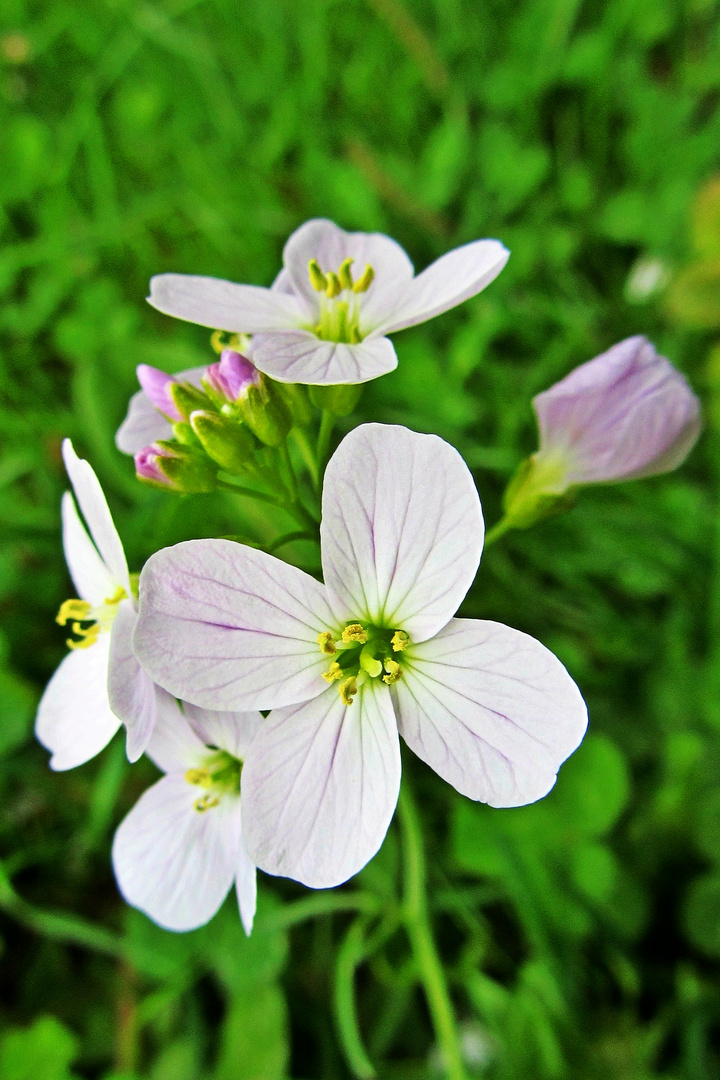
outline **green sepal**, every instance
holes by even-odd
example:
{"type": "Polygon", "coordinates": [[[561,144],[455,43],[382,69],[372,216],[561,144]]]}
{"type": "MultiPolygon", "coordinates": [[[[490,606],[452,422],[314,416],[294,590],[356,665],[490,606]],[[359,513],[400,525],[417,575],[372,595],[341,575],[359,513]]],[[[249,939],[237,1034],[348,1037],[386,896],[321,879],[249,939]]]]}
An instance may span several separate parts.
{"type": "Polygon", "coordinates": [[[171,382],[169,388],[172,399],[176,407],[185,420],[189,420],[191,413],[196,410],[208,408],[211,404],[210,400],[204,392],[186,382],[171,382]]]}
{"type": "Polygon", "coordinates": [[[173,424],[172,428],[174,439],[183,446],[192,447],[198,447],[198,440],[190,424],[185,421],[180,421],[173,424]]]}
{"type": "Polygon", "coordinates": [[[575,501],[575,490],[570,488],[560,491],[549,490],[544,486],[545,470],[538,465],[537,456],[533,455],[522,462],[509,482],[503,497],[504,516],[511,528],[526,529],[543,520],[569,509],[575,501]]]}
{"type": "Polygon", "coordinates": [[[213,412],[197,410],[191,414],[190,420],[193,432],[210,458],[229,472],[246,472],[252,469],[254,452],[256,444],[252,434],[242,425],[213,412]]]}
{"type": "Polygon", "coordinates": [[[266,381],[272,384],[272,390],[282,398],[290,410],[295,426],[304,427],[311,423],[313,414],[306,387],[300,384],[277,382],[266,377],[266,381]]]}
{"type": "Polygon", "coordinates": [[[260,385],[249,385],[245,395],[236,404],[246,424],[261,442],[270,447],[278,447],[283,443],[293,424],[293,419],[289,408],[275,388],[275,384],[263,376],[260,385]]]}
{"type": "Polygon", "coordinates": [[[181,493],[207,493],[217,489],[217,469],[207,457],[192,453],[172,442],[160,441],[159,446],[171,450],[171,456],[158,456],[156,460],[157,467],[167,478],[174,490],[181,493]]]}
{"type": "Polygon", "coordinates": [[[315,407],[329,412],[338,417],[343,417],[350,414],[356,407],[363,392],[364,384],[333,384],[329,385],[310,385],[308,389],[310,400],[315,407]]]}

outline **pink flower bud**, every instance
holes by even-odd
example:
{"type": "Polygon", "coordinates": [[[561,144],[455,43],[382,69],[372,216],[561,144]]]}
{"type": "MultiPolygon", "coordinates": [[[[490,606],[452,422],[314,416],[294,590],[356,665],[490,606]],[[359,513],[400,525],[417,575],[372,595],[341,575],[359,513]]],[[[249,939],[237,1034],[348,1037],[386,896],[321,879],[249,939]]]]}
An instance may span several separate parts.
{"type": "Polygon", "coordinates": [[[225,397],[231,402],[235,402],[246,393],[249,386],[259,384],[260,376],[258,371],[250,360],[241,354],[231,349],[224,349],[221,354],[220,361],[209,366],[205,373],[205,377],[215,391],[225,397]]]}
{"type": "Polygon", "coordinates": [[[542,470],[549,480],[544,489],[560,492],[571,486],[596,482],[625,480],[667,472],[679,466],[695,443],[701,429],[700,404],[686,380],[643,336],[635,336],[625,340],[571,372],[567,377],[533,399],[540,432],[540,448],[534,459],[536,470],[542,470]]]}
{"type": "Polygon", "coordinates": [[[141,386],[156,409],[173,421],[179,421],[183,419],[172,399],[170,392],[171,383],[177,382],[175,378],[149,365],[141,364],[137,368],[137,376],[141,386]]]}
{"type": "Polygon", "coordinates": [[[157,461],[158,457],[167,457],[171,456],[155,443],[137,452],[134,457],[137,478],[166,487],[173,487],[172,483],[159,467],[157,461]]]}

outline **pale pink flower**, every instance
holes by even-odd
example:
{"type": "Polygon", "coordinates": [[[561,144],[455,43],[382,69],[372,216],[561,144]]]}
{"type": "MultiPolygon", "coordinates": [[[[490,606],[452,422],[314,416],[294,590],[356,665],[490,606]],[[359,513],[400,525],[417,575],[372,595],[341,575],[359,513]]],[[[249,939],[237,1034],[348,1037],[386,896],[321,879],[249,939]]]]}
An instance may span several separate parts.
{"type": "Polygon", "coordinates": [[[553,787],[560,764],[578,745],[586,728],[586,709],[578,689],[560,662],[535,639],[495,622],[452,618],[476,574],[483,543],[483,517],[473,479],[458,452],[439,438],[372,423],[357,428],[344,439],[327,468],[323,490],[322,557],[325,584],[264,552],[225,540],[193,540],[155,554],[146,565],[140,580],[140,615],[134,639],[137,655],[152,677],[174,695],[215,710],[272,709],[250,747],[243,773],[243,821],[248,852],[260,868],[318,887],[335,886],[357,872],[379,848],[393,814],[400,785],[399,732],[416,753],[461,793],[494,806],[516,806],[539,799],[553,787]]]}
{"type": "Polygon", "coordinates": [[[152,278],[149,302],[161,312],[203,326],[254,335],[250,355],[259,370],[279,381],[312,384],[361,383],[388,373],[398,365],[395,350],[387,335],[437,316],[480,292],[499,274],[510,255],[498,240],[476,240],[444,255],[416,277],[407,253],[394,241],[383,234],[347,233],[327,219],[310,220],[293,233],[284,247],[282,270],[271,289],[237,284],[214,278],[166,273],[152,278]]]}
{"type": "Polygon", "coordinates": [[[213,713],[185,704],[183,714],[175,699],[160,692],[157,720],[146,752],[165,775],[144,793],[116,831],[112,854],[117,881],[124,898],[163,927],[176,931],[192,930],[206,923],[219,909],[234,881],[242,923],[247,934],[251,932],[256,904],[256,871],[244,845],[240,808],[240,778],[242,762],[263,719],[259,713],[213,713]]]}

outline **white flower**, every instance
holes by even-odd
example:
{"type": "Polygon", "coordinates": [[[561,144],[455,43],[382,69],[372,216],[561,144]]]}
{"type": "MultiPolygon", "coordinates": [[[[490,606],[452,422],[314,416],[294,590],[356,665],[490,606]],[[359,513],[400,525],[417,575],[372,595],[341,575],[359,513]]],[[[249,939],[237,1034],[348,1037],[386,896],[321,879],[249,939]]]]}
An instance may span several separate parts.
{"type": "Polygon", "coordinates": [[[383,234],[347,233],[327,219],[310,220],[292,234],[284,248],[284,268],[270,289],[206,277],[166,274],[152,278],[149,302],[161,312],[203,326],[254,335],[250,355],[259,370],[280,381],[311,384],[361,383],[388,373],[398,365],[395,350],[387,335],[435,317],[477,294],[500,273],[510,254],[498,240],[478,240],[447,253],[416,277],[408,256],[396,242],[383,234]]]}
{"type": "Polygon", "coordinates": [[[70,624],[74,637],[68,640],[70,651],[53,675],[40,702],[36,723],[36,737],[52,754],[51,767],[57,770],[69,769],[88,761],[103,749],[123,722],[127,728],[127,751],[130,761],[137,760],[144,750],[155,720],[157,689],[133,657],[131,640],[137,614],[126,558],[99,482],[89,463],[78,458],[69,439],[63,442],[63,457],[71,483],[91,535],[86,530],[78,514],[74,497],[67,491],[62,500],[63,541],[66,562],[79,597],[64,602],[56,620],[62,625],[70,624]]]}
{"type": "Polygon", "coordinates": [[[466,796],[498,806],[520,805],[543,797],[553,786],[559,765],[578,746],[587,725],[586,709],[580,693],[560,662],[534,638],[493,622],[451,618],[475,577],[483,544],[483,517],[472,477],[458,453],[440,438],[372,423],[355,429],[344,439],[327,468],[323,493],[322,556],[325,584],[263,552],[224,540],[194,540],[154,554],[140,576],[140,617],[133,640],[137,655],[155,679],[173,694],[212,709],[272,709],[250,748],[243,774],[243,823],[249,853],[260,868],[317,887],[335,886],[357,872],[379,848],[393,814],[401,781],[398,730],[415,753],[466,796]]]}
{"type": "Polygon", "coordinates": [[[125,899],[166,929],[182,931],[198,928],[214,916],[235,881],[241,919],[247,935],[251,932],[256,904],[256,871],[243,842],[240,808],[240,775],[244,756],[263,719],[259,713],[211,713],[186,704],[184,717],[175,699],[160,692],[157,719],[146,753],[166,775],[143,794],[116,831],[112,854],[117,883],[125,899]]]}

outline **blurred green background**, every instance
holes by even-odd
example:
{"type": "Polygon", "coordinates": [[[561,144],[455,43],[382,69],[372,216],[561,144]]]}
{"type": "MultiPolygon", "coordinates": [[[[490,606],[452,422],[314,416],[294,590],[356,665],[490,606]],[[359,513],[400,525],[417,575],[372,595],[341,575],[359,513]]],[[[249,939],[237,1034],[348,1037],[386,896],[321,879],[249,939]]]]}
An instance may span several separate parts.
{"type": "MultiPolygon", "coordinates": [[[[469,1069],[492,1080],[710,1080],[720,1073],[720,540],[717,530],[720,401],[720,210],[709,183],[720,166],[720,25],[717,0],[126,0],[0,0],[0,866],[0,1080],[339,1080],[350,1075],[332,1004],[356,966],[357,1015],[368,1053],[384,1079],[413,1080],[441,1075],[429,1020],[403,936],[391,934],[363,964],[353,952],[352,914],[312,916],[303,888],[264,877],[257,933],[246,942],[231,903],[201,932],[169,935],[121,904],[108,860],[113,828],[156,773],[147,761],[130,770],[119,738],[93,763],[55,775],[31,733],[36,702],[65,648],[53,615],[71,591],[59,547],[60,439],[67,434],[99,472],[135,570],[154,549],[188,536],[244,532],[262,541],[276,523],[230,494],[177,499],[140,486],[112,442],[142,361],[173,371],[209,362],[207,332],[160,316],[144,303],[149,276],[169,269],[267,285],[278,271],[283,240],[305,218],[327,215],[346,228],[389,232],[421,267],[452,246],[483,236],[500,237],[513,252],[505,272],[485,293],[444,317],[397,336],[398,370],[365,390],[360,416],[436,431],[459,448],[474,472],[490,524],[511,470],[535,446],[530,397],[616,340],[642,331],[688,375],[705,400],[707,431],[679,474],[583,493],[569,514],[508,537],[487,553],[463,613],[503,621],[538,636],[564,660],[590,703],[590,733],[546,801],[506,812],[470,804],[415,760],[406,760],[423,812],[435,926],[462,1026],[469,1069]]],[[[360,876],[359,885],[391,900],[398,889],[398,841],[394,825],[380,854],[360,876]]]]}

